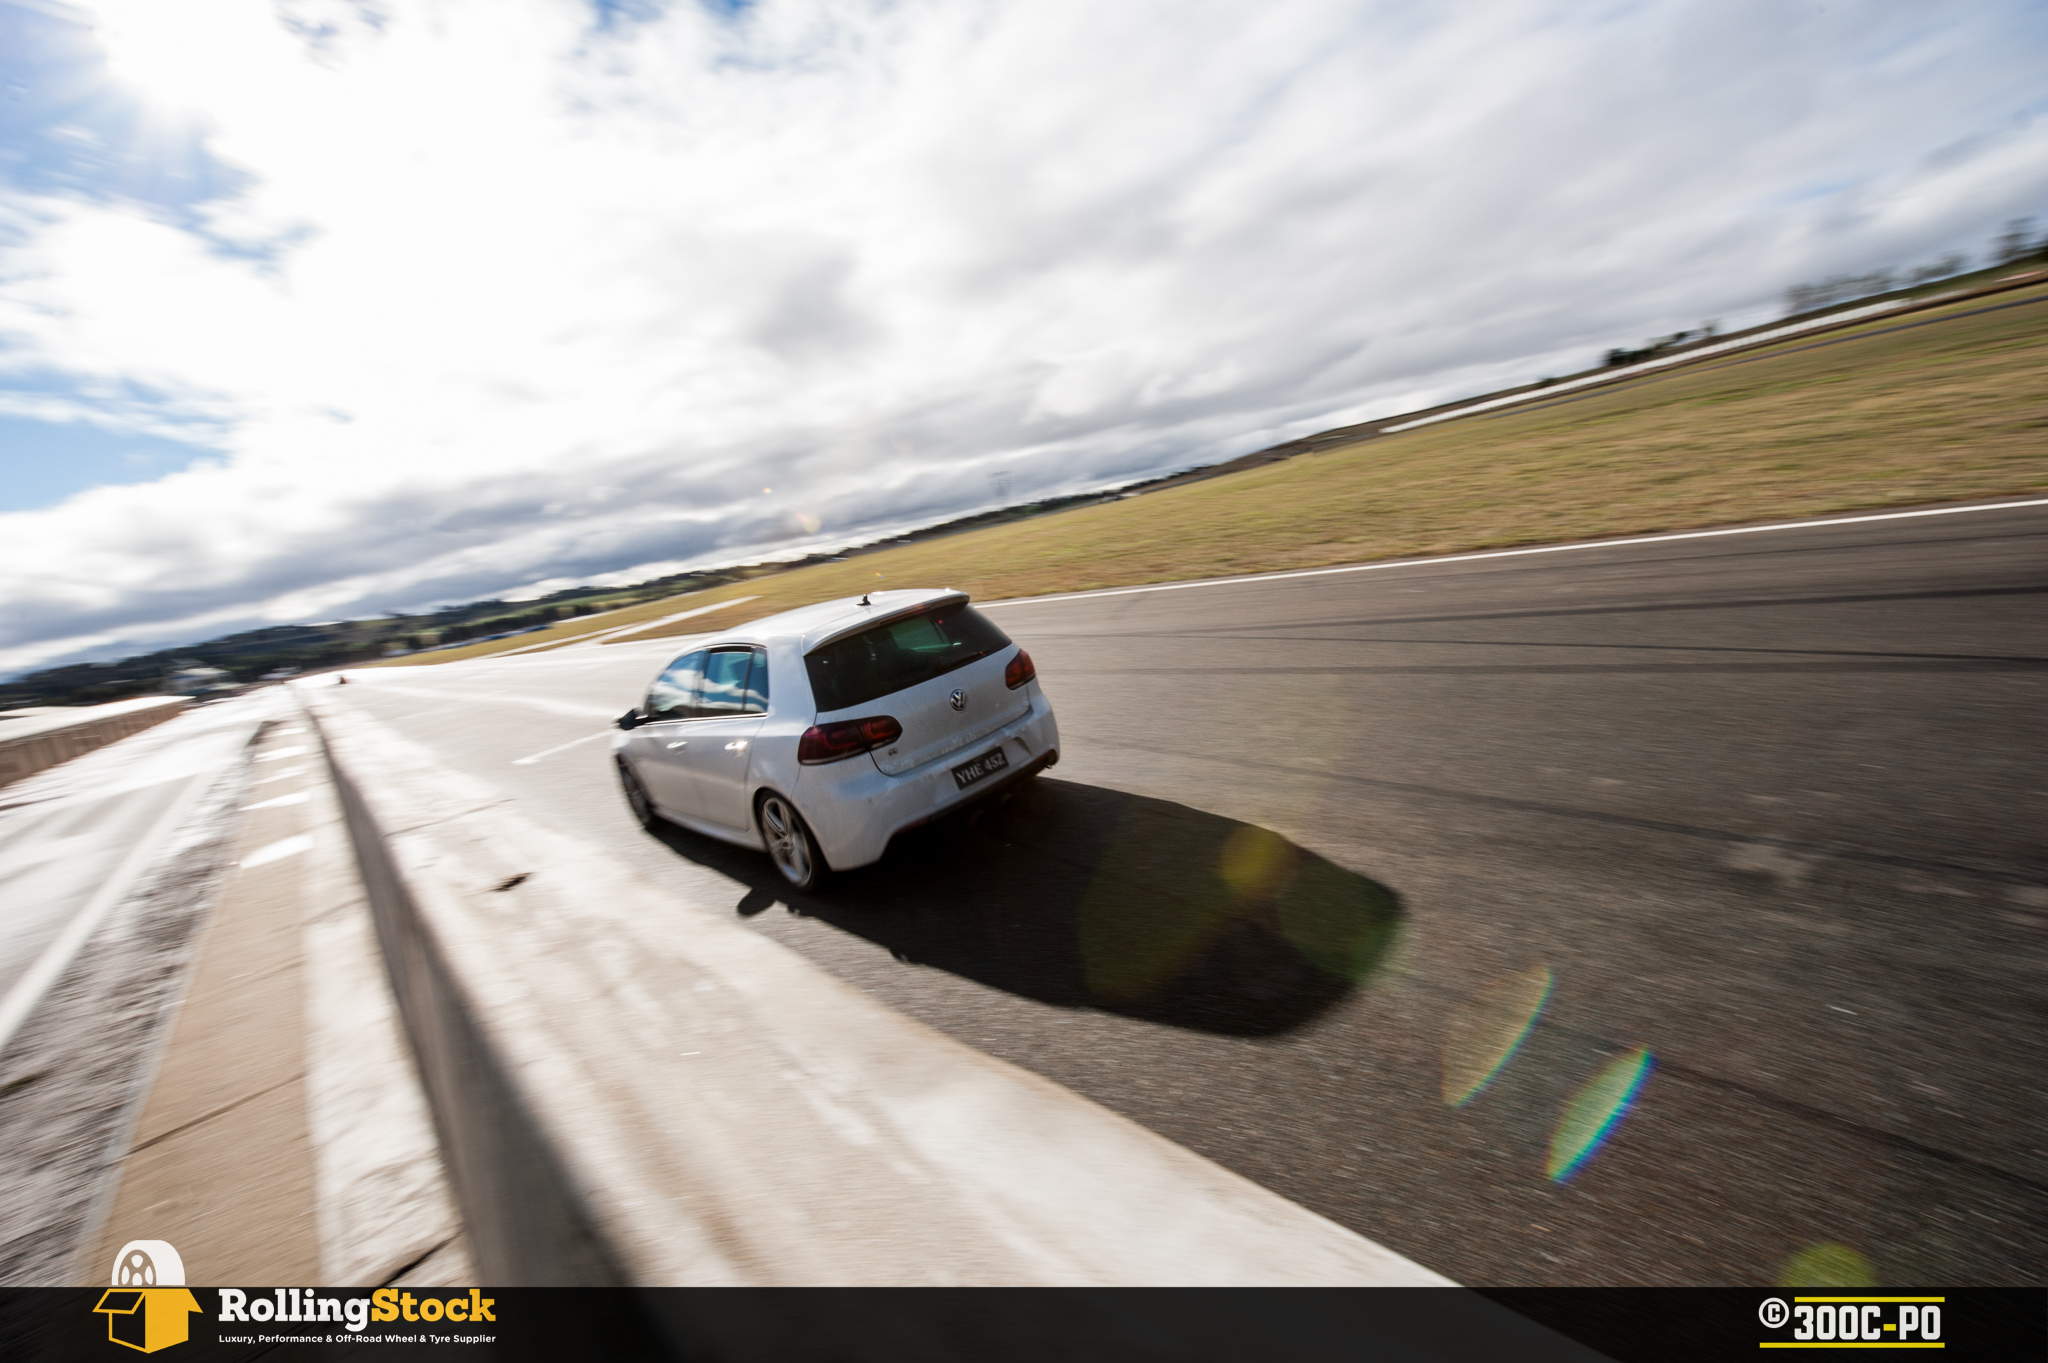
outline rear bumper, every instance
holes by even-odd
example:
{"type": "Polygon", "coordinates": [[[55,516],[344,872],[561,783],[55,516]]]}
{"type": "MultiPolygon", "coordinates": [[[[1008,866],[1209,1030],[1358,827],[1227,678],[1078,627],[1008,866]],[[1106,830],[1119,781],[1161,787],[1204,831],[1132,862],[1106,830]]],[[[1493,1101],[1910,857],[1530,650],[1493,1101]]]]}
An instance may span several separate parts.
{"type": "Polygon", "coordinates": [[[884,775],[867,757],[806,769],[792,796],[814,833],[829,865],[842,871],[879,861],[894,835],[945,816],[1004,790],[1058,760],[1058,729],[1050,707],[1040,697],[1028,714],[978,743],[899,776],[884,775]],[[1001,745],[1011,768],[1003,775],[960,790],[952,775],[952,768],[1001,745]]]}
{"type": "Polygon", "coordinates": [[[962,798],[952,805],[913,821],[895,830],[899,834],[941,818],[947,817],[980,803],[1014,786],[1040,771],[1057,764],[1059,757],[1058,749],[1054,748],[1045,751],[1023,766],[1013,766],[999,779],[981,782],[961,793],[962,798]]]}

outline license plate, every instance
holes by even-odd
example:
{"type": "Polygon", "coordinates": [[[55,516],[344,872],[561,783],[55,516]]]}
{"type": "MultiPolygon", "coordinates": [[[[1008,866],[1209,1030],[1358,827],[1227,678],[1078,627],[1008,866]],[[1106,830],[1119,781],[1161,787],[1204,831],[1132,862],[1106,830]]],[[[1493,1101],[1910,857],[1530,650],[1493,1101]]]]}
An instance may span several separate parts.
{"type": "Polygon", "coordinates": [[[1002,748],[998,747],[965,764],[952,768],[952,774],[959,789],[965,789],[994,773],[1004,770],[1008,764],[1007,758],[1002,748]]]}

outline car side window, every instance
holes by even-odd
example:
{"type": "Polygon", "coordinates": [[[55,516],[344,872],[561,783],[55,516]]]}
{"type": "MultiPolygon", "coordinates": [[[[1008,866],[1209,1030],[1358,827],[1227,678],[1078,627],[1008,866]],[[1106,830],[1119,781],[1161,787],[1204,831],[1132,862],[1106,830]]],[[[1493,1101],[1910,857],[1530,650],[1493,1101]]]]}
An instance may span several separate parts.
{"type": "Polygon", "coordinates": [[[769,690],[767,653],[764,648],[756,647],[751,650],[753,660],[748,679],[745,701],[743,708],[745,713],[766,713],[768,708],[769,690]]]}
{"type": "Polygon", "coordinates": [[[696,713],[700,717],[713,717],[746,713],[749,693],[749,676],[754,663],[754,649],[741,647],[712,650],[704,664],[702,686],[696,713]]]}
{"type": "Polygon", "coordinates": [[[671,663],[654,682],[650,689],[644,711],[650,720],[660,721],[692,718],[697,712],[698,698],[708,653],[701,650],[686,655],[671,663]]]}

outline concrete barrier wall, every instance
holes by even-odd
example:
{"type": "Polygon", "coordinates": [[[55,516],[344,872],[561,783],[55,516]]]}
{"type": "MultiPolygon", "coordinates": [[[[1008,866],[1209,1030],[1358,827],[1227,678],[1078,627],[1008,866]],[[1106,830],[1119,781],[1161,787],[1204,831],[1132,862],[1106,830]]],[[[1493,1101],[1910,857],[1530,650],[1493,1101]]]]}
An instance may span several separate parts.
{"type": "Polygon", "coordinates": [[[597,849],[528,819],[497,789],[453,770],[324,689],[302,692],[324,735],[481,1275],[494,1284],[623,1282],[646,1285],[1370,1285],[1446,1285],[1448,1280],[1039,1077],[982,1054],[889,1010],[795,953],[719,915],[680,901],[597,849]]]}
{"type": "Polygon", "coordinates": [[[160,695],[90,707],[52,707],[23,711],[0,712],[0,788],[168,720],[181,712],[187,703],[184,697],[160,695]]]}
{"type": "Polygon", "coordinates": [[[432,1108],[445,1168],[466,1216],[479,1282],[495,1285],[624,1286],[628,1281],[602,1245],[571,1177],[561,1166],[475,1019],[460,981],[424,920],[362,795],[343,761],[330,761],[335,790],[355,852],[384,961],[432,1108]]]}

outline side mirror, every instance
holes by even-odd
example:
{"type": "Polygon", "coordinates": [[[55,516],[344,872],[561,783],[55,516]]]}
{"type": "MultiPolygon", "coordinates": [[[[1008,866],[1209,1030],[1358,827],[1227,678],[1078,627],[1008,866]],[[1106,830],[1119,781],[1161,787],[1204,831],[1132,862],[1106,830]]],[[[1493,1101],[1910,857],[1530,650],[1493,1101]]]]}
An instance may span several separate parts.
{"type": "Polygon", "coordinates": [[[615,722],[616,727],[623,730],[630,730],[641,724],[644,718],[637,707],[624,712],[615,722]]]}

